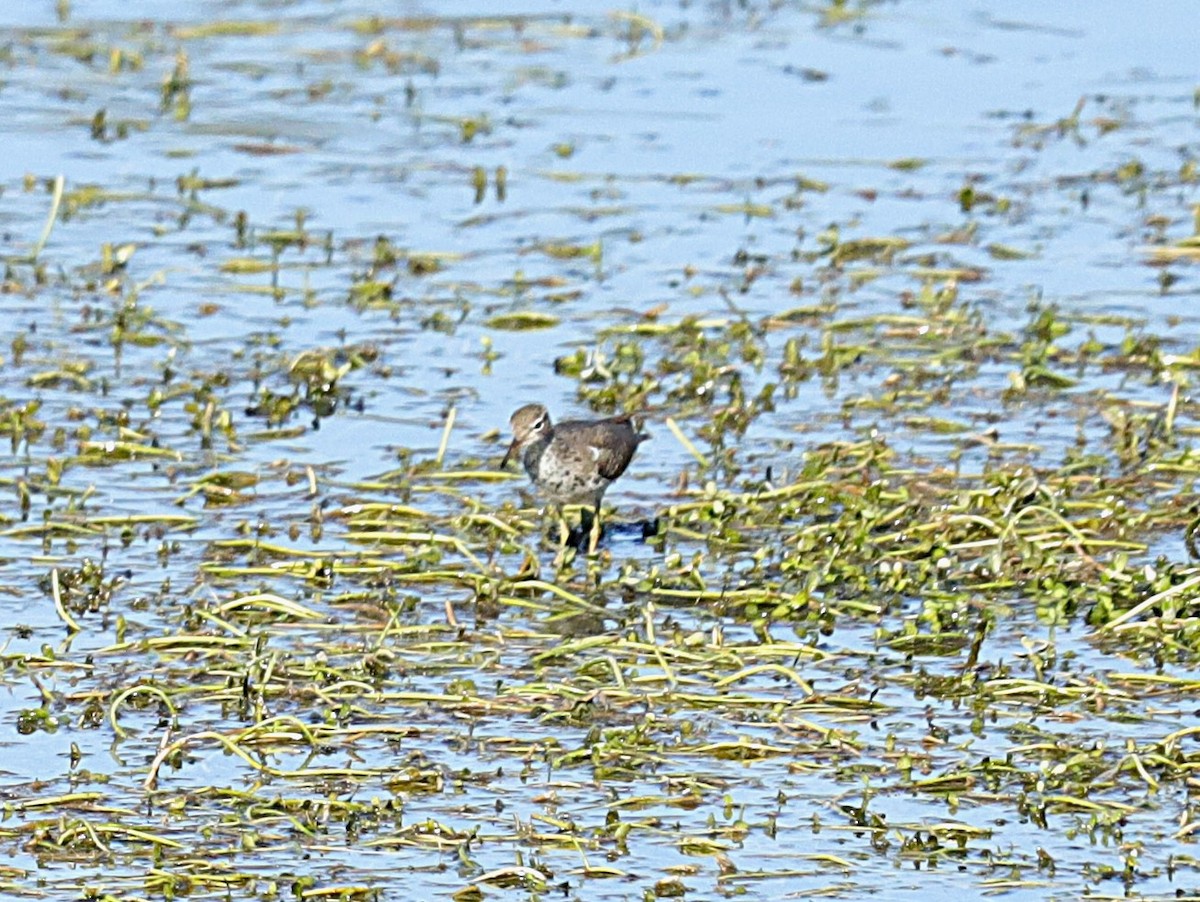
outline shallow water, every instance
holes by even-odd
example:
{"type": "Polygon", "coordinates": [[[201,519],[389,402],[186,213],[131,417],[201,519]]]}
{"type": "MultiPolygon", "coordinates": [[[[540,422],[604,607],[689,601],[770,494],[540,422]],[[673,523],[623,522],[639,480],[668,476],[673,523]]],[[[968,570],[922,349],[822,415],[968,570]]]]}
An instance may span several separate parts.
{"type": "MultiPolygon", "coordinates": [[[[1188,502],[1195,415],[1187,384],[1196,345],[1195,277],[1186,255],[1160,267],[1151,255],[1195,234],[1197,123],[1192,4],[1092,3],[1086,14],[1030,3],[638,3],[637,11],[536,2],[474,18],[453,4],[159,2],[152,18],[101,1],[0,9],[7,172],[0,201],[0,253],[6,254],[0,409],[12,453],[0,468],[13,500],[0,514],[0,600],[8,611],[0,768],[12,815],[0,829],[6,893],[125,898],[262,898],[310,889],[361,898],[446,897],[473,885],[579,898],[980,895],[1020,898],[1192,894],[1188,737],[1164,738],[1192,723],[1195,656],[1184,632],[1158,650],[1100,635],[1079,610],[1055,620],[1052,581],[984,588],[965,542],[946,570],[968,588],[952,642],[936,630],[937,593],[891,588],[882,564],[918,569],[899,549],[929,524],[896,517],[872,529],[882,548],[871,591],[815,591],[829,618],[762,614],[803,591],[791,552],[862,493],[937,485],[1038,474],[1044,486],[1074,454],[1095,454],[1115,492],[1142,470],[1118,461],[1119,417],[1161,416],[1173,392],[1163,370],[1136,363],[1138,341],[1184,361],[1166,372],[1183,386],[1170,453],[1143,456],[1145,510],[1188,502]],[[559,573],[523,478],[494,479],[511,409],[534,399],[562,417],[644,407],[651,440],[606,499],[620,523],[590,575],[582,561],[559,573]],[[691,506],[707,496],[749,510],[748,491],[805,480],[806,452],[878,436],[897,469],[863,471],[764,523],[691,506]],[[1071,383],[1016,392],[1044,309],[1058,312],[1045,366],[1071,383]],[[45,247],[33,252],[60,174],[66,191],[45,247]],[[744,431],[706,432],[715,415],[749,409],[744,431]],[[75,593],[69,581],[86,560],[103,564],[97,583],[75,593]],[[665,423],[668,416],[715,465],[703,468],[665,423]],[[994,621],[977,661],[967,655],[975,627],[994,621]],[[662,539],[643,543],[637,524],[658,517],[662,539]],[[441,467],[434,464],[450,409],[455,415],[441,467]],[[54,606],[51,571],[77,627],[54,606]],[[800,377],[787,370],[790,339],[804,362],[800,377]],[[182,90],[162,101],[173,70],[182,90]]],[[[1115,567],[1121,549],[1089,549],[1113,574],[1186,565],[1182,533],[1151,515],[1130,521],[1131,567],[1115,567]]],[[[810,557],[855,560],[859,549],[817,544],[810,557]]]]}

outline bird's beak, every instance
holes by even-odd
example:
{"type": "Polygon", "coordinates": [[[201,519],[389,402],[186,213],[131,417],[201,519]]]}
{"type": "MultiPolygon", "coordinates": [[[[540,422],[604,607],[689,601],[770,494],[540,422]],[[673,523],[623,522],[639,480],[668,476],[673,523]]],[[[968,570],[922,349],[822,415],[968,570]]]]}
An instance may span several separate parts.
{"type": "Polygon", "coordinates": [[[515,437],[508,448],[500,465],[500,469],[504,470],[509,462],[518,451],[518,441],[515,437]]]}

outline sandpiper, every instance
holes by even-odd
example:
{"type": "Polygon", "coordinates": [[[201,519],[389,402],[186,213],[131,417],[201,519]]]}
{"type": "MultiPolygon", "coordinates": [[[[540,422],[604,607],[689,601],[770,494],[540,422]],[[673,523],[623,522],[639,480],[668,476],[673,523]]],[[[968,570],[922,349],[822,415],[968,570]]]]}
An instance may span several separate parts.
{"type": "MultiPolygon", "coordinates": [[[[594,512],[589,539],[589,553],[594,553],[599,537],[599,516],[601,500],[608,487],[624,473],[640,443],[649,437],[635,429],[628,415],[590,421],[566,421],[553,426],[547,409],[541,404],[528,404],[518,409],[510,419],[514,437],[501,464],[502,470],[511,458],[519,453],[525,469],[537,489],[557,508],[565,504],[587,504],[594,512]]],[[[565,524],[560,517],[564,543],[567,536],[565,524]]]]}

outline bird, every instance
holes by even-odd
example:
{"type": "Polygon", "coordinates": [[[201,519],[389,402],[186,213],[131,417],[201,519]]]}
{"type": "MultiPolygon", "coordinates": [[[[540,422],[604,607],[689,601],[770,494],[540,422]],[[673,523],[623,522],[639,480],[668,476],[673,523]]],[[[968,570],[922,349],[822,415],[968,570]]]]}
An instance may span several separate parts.
{"type": "MultiPolygon", "coordinates": [[[[650,437],[636,430],[628,414],[595,420],[570,420],[554,425],[546,406],[534,403],[521,406],[509,419],[514,436],[501,464],[502,469],[517,455],[535,486],[557,509],[566,504],[585,504],[593,512],[588,551],[594,554],[599,538],[599,518],[601,501],[607,488],[626,471],[640,443],[650,437]]],[[[569,534],[560,513],[559,521],[564,545],[569,534]]]]}

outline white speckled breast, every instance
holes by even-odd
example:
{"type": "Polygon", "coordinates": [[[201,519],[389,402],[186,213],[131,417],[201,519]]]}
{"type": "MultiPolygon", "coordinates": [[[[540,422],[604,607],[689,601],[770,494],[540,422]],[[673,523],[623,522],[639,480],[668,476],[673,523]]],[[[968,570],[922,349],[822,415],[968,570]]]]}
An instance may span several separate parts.
{"type": "Polygon", "coordinates": [[[523,460],[526,471],[541,491],[556,503],[598,505],[611,481],[600,474],[598,466],[599,450],[593,446],[570,443],[557,438],[545,443],[537,443],[526,449],[523,460]]]}

